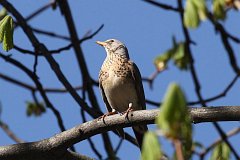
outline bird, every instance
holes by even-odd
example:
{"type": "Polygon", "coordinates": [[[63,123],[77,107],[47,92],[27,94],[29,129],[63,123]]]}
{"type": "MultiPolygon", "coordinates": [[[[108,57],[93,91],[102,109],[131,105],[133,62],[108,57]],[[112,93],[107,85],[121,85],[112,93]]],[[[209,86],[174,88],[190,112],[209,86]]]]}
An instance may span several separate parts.
{"type": "MultiPolygon", "coordinates": [[[[145,96],[140,72],[137,66],[134,62],[130,60],[127,47],[120,41],[116,39],[111,39],[104,41],[96,41],[96,43],[102,46],[106,50],[107,55],[103,63],[99,73],[99,86],[103,100],[105,104],[108,112],[99,118],[103,118],[109,116],[113,114],[121,113],[126,114],[127,118],[129,111],[140,110],[146,110],[145,100],[145,96]]],[[[133,130],[140,149],[142,148],[144,133],[148,131],[147,125],[141,125],[137,126],[132,126],[133,130]]]]}

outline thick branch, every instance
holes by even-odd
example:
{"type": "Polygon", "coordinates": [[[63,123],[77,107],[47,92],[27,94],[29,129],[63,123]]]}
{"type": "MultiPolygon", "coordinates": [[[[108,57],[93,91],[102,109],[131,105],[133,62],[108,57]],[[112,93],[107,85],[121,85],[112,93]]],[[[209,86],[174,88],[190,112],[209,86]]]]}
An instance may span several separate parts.
{"type": "MultiPolygon", "coordinates": [[[[8,160],[13,159],[17,160],[22,159],[26,160],[31,159],[34,154],[34,160],[44,160],[50,158],[54,155],[55,160],[57,156],[59,159],[66,154],[68,148],[74,144],[86,139],[97,134],[106,132],[107,131],[115,129],[118,127],[129,127],[134,125],[145,124],[150,124],[154,123],[154,119],[158,116],[159,109],[155,109],[153,110],[144,110],[131,112],[128,117],[128,121],[125,116],[119,115],[115,115],[106,117],[104,122],[101,120],[95,119],[79,125],[73,128],[66,131],[60,133],[48,139],[36,142],[19,144],[7,146],[0,147],[0,159],[8,160]]],[[[208,122],[223,121],[240,121],[240,106],[233,106],[229,107],[224,105],[224,107],[192,108],[189,109],[189,112],[194,123],[208,122]]]]}

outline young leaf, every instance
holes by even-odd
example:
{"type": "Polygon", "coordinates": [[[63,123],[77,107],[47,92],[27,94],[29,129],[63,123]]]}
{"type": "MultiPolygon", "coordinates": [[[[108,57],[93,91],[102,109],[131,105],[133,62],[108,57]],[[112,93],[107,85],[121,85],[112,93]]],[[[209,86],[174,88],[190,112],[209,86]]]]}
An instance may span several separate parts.
{"type": "Polygon", "coordinates": [[[175,53],[171,55],[174,55],[172,56],[175,64],[178,68],[182,70],[186,70],[188,69],[188,65],[190,61],[189,60],[188,54],[186,52],[185,47],[185,43],[181,42],[175,47],[175,53]]]}
{"type": "Polygon", "coordinates": [[[212,153],[211,158],[210,160],[230,160],[230,149],[228,145],[224,142],[220,143],[214,148],[214,149],[212,153]]]}
{"type": "Polygon", "coordinates": [[[173,48],[172,48],[168,50],[164,53],[160,55],[155,58],[154,63],[158,71],[161,71],[167,68],[167,63],[172,59],[177,67],[182,70],[187,70],[189,65],[190,60],[189,59],[188,54],[186,52],[185,47],[185,43],[183,42],[175,43],[177,42],[173,41],[173,48]]]}
{"type": "Polygon", "coordinates": [[[0,11],[0,20],[2,20],[7,14],[7,10],[4,8],[3,7],[0,11]]]}
{"type": "Polygon", "coordinates": [[[154,63],[158,71],[162,71],[167,68],[167,64],[170,59],[172,55],[173,51],[172,49],[168,50],[166,52],[155,58],[154,63]]]}
{"type": "Polygon", "coordinates": [[[199,18],[201,19],[199,20],[203,20],[202,21],[206,19],[207,17],[207,9],[206,5],[205,0],[192,0],[197,9],[199,18]]]}
{"type": "Polygon", "coordinates": [[[143,146],[141,158],[143,160],[159,160],[162,156],[161,148],[157,138],[156,134],[152,132],[148,132],[144,135],[143,146]]]}
{"type": "Polygon", "coordinates": [[[216,19],[219,19],[224,20],[226,17],[226,13],[225,9],[226,5],[225,0],[213,0],[213,14],[216,19]]]}
{"type": "Polygon", "coordinates": [[[37,104],[33,102],[26,102],[27,106],[27,108],[26,112],[27,116],[32,116],[30,115],[39,116],[43,113],[47,111],[46,110],[44,106],[44,103],[41,103],[37,104]]]}
{"type": "Polygon", "coordinates": [[[192,128],[190,119],[187,108],[186,101],[185,97],[181,89],[177,84],[174,83],[169,86],[163,102],[160,108],[160,112],[158,117],[156,119],[156,123],[161,130],[165,136],[171,140],[175,140],[177,139],[182,141],[183,150],[185,157],[189,158],[191,154],[192,140],[192,128]]]}
{"type": "Polygon", "coordinates": [[[3,43],[3,49],[6,51],[8,51],[13,48],[13,31],[14,27],[13,24],[13,20],[11,16],[8,15],[4,17],[0,22],[0,42],[3,43]]]}
{"type": "Polygon", "coordinates": [[[205,0],[187,0],[185,9],[184,14],[184,25],[189,28],[197,28],[199,26],[200,22],[200,20],[205,20],[207,17],[207,9],[206,5],[205,0]]]}
{"type": "Polygon", "coordinates": [[[199,26],[200,20],[198,13],[197,7],[196,6],[193,1],[194,0],[187,0],[185,9],[184,14],[184,25],[189,28],[197,28],[199,26]]]}

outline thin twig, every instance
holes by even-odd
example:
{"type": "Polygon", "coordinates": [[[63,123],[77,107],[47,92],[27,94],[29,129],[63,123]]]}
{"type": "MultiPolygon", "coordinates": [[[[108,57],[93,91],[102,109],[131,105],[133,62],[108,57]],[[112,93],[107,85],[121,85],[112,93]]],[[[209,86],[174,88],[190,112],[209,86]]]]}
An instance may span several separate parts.
{"type": "Polygon", "coordinates": [[[36,53],[36,52],[26,49],[24,49],[20,47],[15,44],[14,43],[14,47],[13,48],[21,53],[26,54],[34,55],[35,57],[36,53]]]}
{"type": "Polygon", "coordinates": [[[66,130],[63,124],[63,121],[61,116],[59,112],[53,105],[48,98],[45,92],[44,92],[42,84],[39,82],[38,77],[34,73],[21,63],[18,61],[14,59],[9,56],[3,55],[5,54],[0,53],[0,57],[5,60],[11,64],[15,66],[27,74],[33,81],[38,89],[46,104],[49,109],[51,109],[56,117],[58,124],[62,132],[66,130]]]}
{"type": "MultiPolygon", "coordinates": [[[[41,7],[35,11],[25,18],[27,22],[28,21],[30,20],[41,13],[47,9],[52,6],[53,3],[55,3],[55,1],[50,1],[50,2],[41,7]]],[[[16,28],[20,25],[17,24],[15,24],[15,28],[16,28]]]]}
{"type": "MultiPolygon", "coordinates": [[[[79,46],[82,42],[83,42],[92,38],[102,29],[104,25],[102,24],[95,32],[88,36],[81,39],[76,42],[79,46]]],[[[54,54],[59,53],[60,53],[60,52],[68,50],[72,47],[73,47],[73,45],[75,44],[71,43],[67,45],[58,49],[54,50],[53,50],[48,51],[53,54],[56,53],[54,54]]]]}
{"type": "MultiPolygon", "coordinates": [[[[227,95],[227,94],[236,82],[238,80],[239,76],[237,74],[233,79],[226,87],[222,92],[217,95],[214,96],[209,98],[203,99],[205,102],[210,102],[221,98],[227,95]]],[[[162,104],[160,102],[156,102],[148,99],[146,99],[146,103],[154,106],[158,107],[162,104]]],[[[193,102],[189,102],[186,104],[191,106],[192,105],[201,104],[201,102],[199,101],[191,101],[193,102]]]]}
{"type": "Polygon", "coordinates": [[[66,36],[54,33],[54,32],[47,31],[35,28],[32,27],[32,30],[37,33],[40,34],[41,34],[53,37],[65,40],[70,40],[70,38],[66,36]]]}
{"type": "Polygon", "coordinates": [[[20,81],[16,79],[10,77],[4,74],[0,73],[0,78],[2,78],[2,79],[7,81],[8,82],[15,84],[29,90],[36,90],[36,88],[31,85],[28,84],[20,81]]]}
{"type": "MultiPolygon", "coordinates": [[[[25,49],[24,49],[20,47],[15,44],[14,46],[14,50],[15,49],[20,52],[26,54],[34,55],[38,54],[39,56],[43,56],[43,53],[41,52],[37,53],[33,51],[25,49]]],[[[78,46],[79,45],[85,41],[90,39],[94,37],[103,27],[104,25],[102,24],[97,30],[90,35],[87,36],[77,41],[78,46]]],[[[73,43],[71,43],[63,47],[53,50],[49,51],[49,53],[54,54],[59,54],[60,52],[68,50],[72,48],[73,47],[73,43]]]]}
{"type": "Polygon", "coordinates": [[[222,42],[223,45],[225,49],[227,54],[228,54],[229,60],[232,67],[232,68],[236,74],[240,74],[240,70],[238,65],[237,62],[233,49],[228,39],[229,37],[229,33],[228,35],[224,28],[220,23],[216,21],[211,13],[208,13],[208,17],[210,21],[211,21],[215,28],[220,34],[220,35],[222,42]]]}
{"type": "Polygon", "coordinates": [[[180,140],[176,139],[177,140],[173,140],[173,143],[175,148],[177,159],[178,160],[184,160],[184,158],[182,150],[182,144],[180,140]]]}
{"type": "Polygon", "coordinates": [[[121,146],[123,143],[123,139],[122,137],[119,141],[119,142],[115,150],[114,151],[117,156],[118,151],[120,150],[121,146]]]}
{"type": "Polygon", "coordinates": [[[0,122],[0,126],[3,130],[11,139],[17,143],[22,143],[26,142],[17,137],[15,133],[12,132],[14,131],[11,131],[6,123],[4,123],[1,119],[0,122]]]}
{"type": "Polygon", "coordinates": [[[12,13],[12,14],[18,21],[18,22],[27,36],[34,47],[36,51],[38,51],[44,54],[45,59],[46,58],[52,69],[61,83],[62,83],[72,96],[77,103],[92,116],[98,117],[102,114],[100,113],[102,112],[91,109],[90,108],[86,103],[77,93],[67,79],[61,70],[58,63],[55,60],[51,55],[49,51],[44,44],[39,42],[39,41],[33,33],[33,32],[26,22],[26,21],[23,17],[12,5],[12,4],[7,1],[0,1],[0,2],[8,11],[12,13]]]}
{"type": "MultiPolygon", "coordinates": [[[[4,74],[0,73],[0,78],[2,78],[2,79],[7,81],[8,82],[15,84],[28,90],[34,91],[38,91],[38,87],[37,89],[36,87],[21,81],[13,78],[4,74]]],[[[51,93],[66,93],[69,91],[64,88],[44,88],[44,90],[43,88],[44,92],[51,93]]],[[[81,90],[82,88],[82,86],[78,86],[74,87],[74,90],[81,90]]]]}
{"type": "MultiPolygon", "coordinates": [[[[217,145],[222,142],[224,141],[221,137],[216,140],[209,146],[203,150],[200,154],[201,157],[203,157],[212,149],[217,145]]],[[[236,128],[230,131],[225,135],[229,138],[239,133],[240,133],[240,127],[239,127],[237,128],[236,128]]]]}
{"type": "MultiPolygon", "coordinates": [[[[222,92],[217,95],[210,98],[204,99],[205,102],[210,102],[221,98],[227,95],[227,94],[233,86],[238,79],[239,77],[237,74],[233,79],[227,86],[223,91],[224,92],[222,92]]],[[[196,101],[194,102],[188,102],[188,105],[193,105],[201,103],[199,102],[201,101],[196,101]]]]}
{"type": "Polygon", "coordinates": [[[156,70],[156,71],[152,73],[149,77],[144,77],[143,76],[142,81],[144,81],[148,82],[151,89],[153,88],[153,83],[156,78],[159,74],[160,73],[162,73],[160,71],[156,70]]]}
{"type": "Polygon", "coordinates": [[[153,0],[142,0],[148,3],[161,8],[167,10],[176,11],[174,12],[179,12],[180,11],[179,8],[176,8],[169,5],[164,4],[159,2],[157,2],[153,0]]]}

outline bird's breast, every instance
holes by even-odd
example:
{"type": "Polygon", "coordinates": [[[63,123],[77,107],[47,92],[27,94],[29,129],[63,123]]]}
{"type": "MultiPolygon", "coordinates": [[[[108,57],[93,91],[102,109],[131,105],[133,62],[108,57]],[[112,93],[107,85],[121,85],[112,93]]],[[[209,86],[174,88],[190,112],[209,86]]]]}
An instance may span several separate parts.
{"type": "Polygon", "coordinates": [[[134,108],[134,106],[137,106],[138,100],[137,94],[136,92],[135,85],[132,79],[128,77],[124,76],[118,76],[112,71],[107,72],[109,73],[108,78],[104,80],[103,85],[104,87],[104,91],[108,101],[111,107],[119,112],[121,112],[126,111],[129,105],[129,103],[132,103],[134,108]]]}

